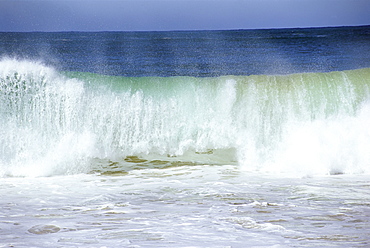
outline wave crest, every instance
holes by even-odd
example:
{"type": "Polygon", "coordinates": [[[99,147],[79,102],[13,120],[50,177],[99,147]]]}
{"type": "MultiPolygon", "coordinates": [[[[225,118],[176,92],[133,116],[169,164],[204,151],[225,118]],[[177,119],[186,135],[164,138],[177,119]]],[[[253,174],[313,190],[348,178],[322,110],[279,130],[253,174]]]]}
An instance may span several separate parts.
{"type": "Polygon", "coordinates": [[[130,156],[149,156],[152,160],[165,161],[170,156],[200,164],[231,164],[237,161],[245,170],[288,173],[303,175],[351,173],[369,173],[370,158],[365,148],[369,146],[370,135],[366,128],[370,123],[368,116],[369,102],[370,69],[325,73],[296,74],[280,76],[259,75],[251,76],[227,76],[212,78],[174,77],[167,78],[151,77],[135,78],[117,77],[78,72],[61,73],[39,62],[4,59],[0,61],[0,101],[1,105],[0,158],[0,176],[44,176],[62,174],[87,173],[96,170],[96,158],[121,161],[130,156]]]}

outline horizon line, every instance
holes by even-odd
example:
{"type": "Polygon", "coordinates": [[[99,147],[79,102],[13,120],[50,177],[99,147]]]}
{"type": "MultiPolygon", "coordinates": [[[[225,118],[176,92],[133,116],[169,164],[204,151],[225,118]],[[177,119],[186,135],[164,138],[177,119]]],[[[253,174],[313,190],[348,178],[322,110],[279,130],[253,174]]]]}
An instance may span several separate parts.
{"type": "Polygon", "coordinates": [[[291,29],[304,29],[327,28],[332,28],[355,27],[363,27],[370,26],[370,24],[361,24],[357,25],[339,25],[317,26],[308,26],[286,27],[273,27],[251,28],[241,28],[219,29],[180,29],[158,30],[75,30],[43,31],[39,30],[29,31],[0,31],[0,33],[64,33],[73,33],[71,32],[79,33],[83,33],[116,32],[191,32],[214,31],[237,31],[260,30],[268,30],[291,29]]]}

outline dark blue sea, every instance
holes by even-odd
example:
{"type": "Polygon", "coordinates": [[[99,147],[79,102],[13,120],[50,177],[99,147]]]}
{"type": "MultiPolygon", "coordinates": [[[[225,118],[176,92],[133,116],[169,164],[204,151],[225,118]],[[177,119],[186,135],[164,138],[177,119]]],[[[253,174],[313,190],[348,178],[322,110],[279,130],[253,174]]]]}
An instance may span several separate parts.
{"type": "Polygon", "coordinates": [[[357,27],[208,31],[134,32],[60,32],[0,33],[0,247],[276,247],[365,247],[369,246],[370,214],[370,25],[357,27]]]}
{"type": "Polygon", "coordinates": [[[181,76],[210,77],[226,75],[283,74],[294,73],[339,71],[369,67],[370,55],[369,45],[370,35],[370,27],[366,26],[359,27],[348,27],[289,29],[210,31],[137,32],[71,32],[49,33],[0,33],[0,55],[16,58],[41,61],[62,71],[79,71],[121,76],[159,76],[163,77],[174,76],[181,76]]]}

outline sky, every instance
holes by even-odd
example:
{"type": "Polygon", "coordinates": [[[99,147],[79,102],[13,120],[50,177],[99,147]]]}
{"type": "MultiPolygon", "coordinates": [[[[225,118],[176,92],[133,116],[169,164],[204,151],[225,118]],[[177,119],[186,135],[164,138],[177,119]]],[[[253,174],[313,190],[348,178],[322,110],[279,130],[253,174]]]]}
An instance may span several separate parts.
{"type": "Polygon", "coordinates": [[[370,0],[0,0],[0,31],[15,31],[19,32],[40,31],[152,31],[177,30],[215,30],[308,27],[347,26],[370,25],[370,0]]]}

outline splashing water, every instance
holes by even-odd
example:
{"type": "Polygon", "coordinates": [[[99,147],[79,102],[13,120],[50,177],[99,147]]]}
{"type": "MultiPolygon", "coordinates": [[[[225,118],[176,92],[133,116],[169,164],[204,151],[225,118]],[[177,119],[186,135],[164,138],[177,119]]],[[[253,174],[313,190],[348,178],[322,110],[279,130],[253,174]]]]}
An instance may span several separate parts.
{"type": "MultiPolygon", "coordinates": [[[[62,73],[39,62],[4,59],[0,61],[0,101],[1,107],[0,154],[0,176],[41,176],[82,173],[95,171],[97,158],[107,161],[120,161],[129,156],[142,157],[149,161],[166,161],[171,160],[192,162],[200,164],[238,164],[246,170],[297,174],[302,175],[356,173],[369,173],[370,156],[365,147],[370,147],[369,116],[369,99],[370,69],[324,73],[312,73],[275,76],[264,75],[248,76],[225,76],[213,78],[178,77],[147,77],[137,78],[106,76],[91,73],[75,72],[62,73]]],[[[149,162],[147,166],[154,166],[149,162]]]]}

